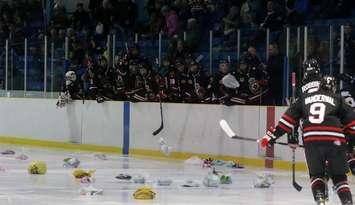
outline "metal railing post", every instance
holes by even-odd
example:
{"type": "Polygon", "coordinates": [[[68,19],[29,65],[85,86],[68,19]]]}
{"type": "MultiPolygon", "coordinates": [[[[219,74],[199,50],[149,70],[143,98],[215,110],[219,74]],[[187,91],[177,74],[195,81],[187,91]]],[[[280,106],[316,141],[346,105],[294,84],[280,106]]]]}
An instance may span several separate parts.
{"type": "Polygon", "coordinates": [[[5,46],[5,89],[6,95],[10,95],[8,93],[8,68],[9,64],[8,66],[9,48],[9,43],[8,39],[6,39],[5,46]]]}
{"type": "Polygon", "coordinates": [[[304,60],[307,60],[308,54],[308,47],[307,49],[308,45],[308,29],[306,25],[304,28],[304,60]]]}
{"type": "Polygon", "coordinates": [[[51,98],[53,98],[54,81],[54,42],[51,42],[51,62],[50,66],[51,72],[50,70],[51,74],[50,74],[51,76],[51,98]]]}
{"type": "Polygon", "coordinates": [[[209,49],[210,51],[209,58],[210,56],[209,61],[209,74],[212,74],[213,66],[213,32],[211,29],[210,33],[209,38],[210,36],[209,41],[209,49]]]}
{"type": "Polygon", "coordinates": [[[27,88],[27,46],[28,48],[27,42],[27,38],[25,38],[24,47],[24,96],[26,96],[27,88]]]}
{"type": "MultiPolygon", "coordinates": [[[[340,45],[340,72],[341,74],[344,73],[344,27],[342,24],[341,29],[341,37],[340,42],[341,40],[340,45]]],[[[340,89],[344,88],[343,87],[343,83],[344,82],[340,81],[340,89]]]]}
{"type": "Polygon", "coordinates": [[[271,29],[267,28],[266,33],[266,62],[269,58],[269,52],[268,48],[270,43],[270,30],[271,29]]]}
{"type": "Polygon", "coordinates": [[[48,61],[47,57],[48,47],[47,36],[45,36],[44,39],[44,68],[43,66],[44,72],[44,86],[43,91],[44,97],[46,97],[47,85],[47,59],[48,61]]]}

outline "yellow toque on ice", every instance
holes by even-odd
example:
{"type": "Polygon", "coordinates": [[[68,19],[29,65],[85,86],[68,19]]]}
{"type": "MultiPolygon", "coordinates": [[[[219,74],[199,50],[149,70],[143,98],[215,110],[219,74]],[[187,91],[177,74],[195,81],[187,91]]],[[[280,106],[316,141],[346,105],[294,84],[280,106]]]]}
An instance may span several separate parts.
{"type": "Polygon", "coordinates": [[[150,186],[144,185],[146,186],[143,186],[139,188],[134,192],[133,196],[135,199],[144,200],[149,200],[154,199],[156,194],[152,189],[150,186]]]}
{"type": "Polygon", "coordinates": [[[82,169],[75,169],[72,173],[73,176],[78,179],[85,177],[92,177],[92,176],[95,172],[95,170],[92,170],[86,171],[82,169]]]}

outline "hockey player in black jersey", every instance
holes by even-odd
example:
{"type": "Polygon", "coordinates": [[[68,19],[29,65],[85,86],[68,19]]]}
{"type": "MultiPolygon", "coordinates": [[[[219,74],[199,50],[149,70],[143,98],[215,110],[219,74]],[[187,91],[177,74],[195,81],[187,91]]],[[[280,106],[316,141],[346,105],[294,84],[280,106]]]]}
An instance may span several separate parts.
{"type": "Polygon", "coordinates": [[[303,140],[305,153],[311,181],[311,187],[314,198],[317,204],[324,204],[325,196],[326,182],[324,181],[326,164],[328,161],[328,170],[334,185],[336,191],[343,205],[353,205],[352,197],[348,183],[346,173],[348,169],[346,158],[346,141],[345,134],[354,134],[355,126],[355,115],[350,106],[346,104],[341,96],[335,93],[335,78],[326,76],[322,78],[319,90],[312,93],[307,93],[300,95],[296,102],[292,104],[282,116],[275,129],[268,131],[266,135],[259,141],[261,146],[265,147],[273,143],[285,133],[290,133],[299,122],[301,120],[303,120],[303,140]]]}
{"type": "MultiPolygon", "coordinates": [[[[303,66],[303,73],[304,71],[302,82],[299,90],[297,96],[306,93],[311,93],[317,91],[318,91],[321,79],[320,67],[318,61],[314,58],[309,58],[311,59],[306,59],[303,63],[302,68],[303,66]]],[[[298,136],[298,127],[297,125],[294,129],[295,132],[288,134],[288,144],[289,144],[291,148],[293,148],[297,147],[299,141],[298,136]]]]}

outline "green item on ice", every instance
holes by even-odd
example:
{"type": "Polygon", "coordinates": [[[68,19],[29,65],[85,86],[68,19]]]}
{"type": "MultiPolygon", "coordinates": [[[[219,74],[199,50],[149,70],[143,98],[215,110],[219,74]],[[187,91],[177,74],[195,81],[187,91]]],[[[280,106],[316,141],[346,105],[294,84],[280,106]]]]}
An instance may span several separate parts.
{"type": "Polygon", "coordinates": [[[231,184],[232,182],[231,176],[227,175],[222,175],[220,178],[220,183],[223,184],[231,184]]]}

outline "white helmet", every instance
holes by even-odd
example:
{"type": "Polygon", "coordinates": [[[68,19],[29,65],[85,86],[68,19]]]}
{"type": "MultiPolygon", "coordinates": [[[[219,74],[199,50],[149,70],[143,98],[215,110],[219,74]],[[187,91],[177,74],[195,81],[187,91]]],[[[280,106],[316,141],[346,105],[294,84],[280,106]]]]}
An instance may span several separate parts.
{"type": "Polygon", "coordinates": [[[74,71],[68,71],[65,75],[66,85],[70,85],[72,82],[76,81],[76,75],[74,71]]]}

